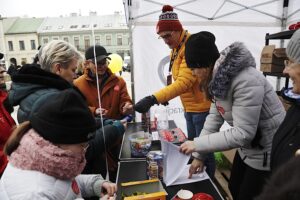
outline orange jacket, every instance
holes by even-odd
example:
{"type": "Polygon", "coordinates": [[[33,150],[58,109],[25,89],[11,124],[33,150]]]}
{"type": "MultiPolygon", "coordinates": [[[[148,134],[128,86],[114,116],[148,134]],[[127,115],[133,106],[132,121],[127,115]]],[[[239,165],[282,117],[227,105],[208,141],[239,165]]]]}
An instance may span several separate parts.
{"type": "MultiPolygon", "coordinates": [[[[204,94],[199,90],[199,84],[200,80],[197,79],[197,77],[192,75],[192,71],[187,66],[185,58],[185,43],[190,35],[189,33],[188,36],[179,51],[179,53],[173,64],[172,69],[172,76],[174,80],[172,84],[169,85],[154,93],[154,95],[159,103],[162,103],[170,100],[178,96],[180,96],[181,101],[183,105],[185,112],[204,112],[209,111],[210,106],[211,102],[206,99],[204,94]]],[[[184,30],[180,38],[180,41],[183,40],[184,30]]]]}
{"type": "MultiPolygon", "coordinates": [[[[101,100],[102,108],[109,110],[105,118],[116,119],[122,119],[124,116],[122,112],[122,109],[126,102],[133,103],[128,93],[126,86],[126,82],[120,77],[115,76],[117,75],[112,74],[108,68],[109,78],[105,81],[104,85],[100,91],[101,100]]],[[[83,93],[86,98],[91,111],[94,115],[96,108],[100,107],[99,106],[98,99],[96,82],[89,78],[86,70],[85,73],[74,81],[74,85],[78,87],[81,92],[83,93]]],[[[101,89],[101,84],[100,87],[101,89]]]]}

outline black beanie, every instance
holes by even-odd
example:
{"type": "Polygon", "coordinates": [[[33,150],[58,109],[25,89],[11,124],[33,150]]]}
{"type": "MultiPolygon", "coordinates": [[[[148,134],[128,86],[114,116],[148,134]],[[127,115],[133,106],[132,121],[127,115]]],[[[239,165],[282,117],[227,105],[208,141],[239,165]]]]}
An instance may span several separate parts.
{"type": "Polygon", "coordinates": [[[31,114],[29,120],[33,128],[45,139],[55,144],[76,144],[86,142],[90,139],[94,137],[96,128],[95,120],[83,98],[73,89],[67,89],[50,96],[48,102],[43,105],[31,114]]]}
{"type": "Polygon", "coordinates": [[[220,55],[217,47],[215,44],[215,36],[211,33],[206,31],[202,31],[202,32],[197,33],[190,36],[186,43],[185,48],[185,54],[186,62],[189,68],[207,68],[214,64],[217,59],[218,59],[220,55]]]}

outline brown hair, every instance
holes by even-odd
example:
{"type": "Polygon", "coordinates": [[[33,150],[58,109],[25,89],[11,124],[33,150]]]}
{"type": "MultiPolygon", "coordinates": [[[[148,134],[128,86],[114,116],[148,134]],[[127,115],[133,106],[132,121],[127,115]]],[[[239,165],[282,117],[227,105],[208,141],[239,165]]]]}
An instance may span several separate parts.
{"type": "Polygon", "coordinates": [[[200,91],[204,93],[206,98],[211,101],[212,101],[212,96],[209,91],[209,85],[212,79],[213,67],[213,65],[211,66],[205,69],[207,69],[207,77],[206,75],[205,79],[201,79],[199,86],[200,91]]]}
{"type": "Polygon", "coordinates": [[[15,127],[11,135],[7,141],[4,147],[4,151],[6,155],[10,156],[17,148],[19,145],[22,138],[27,132],[31,127],[31,125],[29,121],[22,122],[19,126],[15,127]]]}

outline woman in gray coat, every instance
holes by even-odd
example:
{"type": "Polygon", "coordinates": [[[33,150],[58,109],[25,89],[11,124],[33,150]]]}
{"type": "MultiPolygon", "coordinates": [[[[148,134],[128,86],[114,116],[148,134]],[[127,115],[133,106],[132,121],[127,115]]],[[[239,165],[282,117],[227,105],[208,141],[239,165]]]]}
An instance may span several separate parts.
{"type": "Polygon", "coordinates": [[[215,38],[213,34],[209,32],[200,32],[191,36],[187,42],[185,51],[187,64],[193,70],[193,74],[202,80],[200,87],[212,101],[210,112],[205,122],[204,127],[199,137],[194,139],[194,141],[188,141],[181,145],[180,149],[183,153],[188,154],[193,153],[194,158],[189,171],[189,176],[203,170],[203,164],[202,160],[208,152],[222,151],[237,148],[237,152],[234,159],[229,186],[231,192],[234,200],[250,200],[260,193],[263,184],[269,173],[270,167],[270,155],[273,136],[285,116],[285,111],[279,99],[271,86],[263,75],[255,68],[255,60],[247,48],[241,42],[235,42],[222,51],[220,55],[215,44],[215,38]],[[220,128],[225,121],[232,127],[227,130],[221,131],[220,128]]]}

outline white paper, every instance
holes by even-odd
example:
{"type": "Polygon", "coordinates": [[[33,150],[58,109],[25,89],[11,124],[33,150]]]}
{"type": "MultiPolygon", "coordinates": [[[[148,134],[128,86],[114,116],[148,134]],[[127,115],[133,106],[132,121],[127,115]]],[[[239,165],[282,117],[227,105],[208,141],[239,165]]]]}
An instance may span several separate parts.
{"type": "Polygon", "coordinates": [[[152,135],[152,140],[159,140],[159,135],[157,131],[151,133],[152,135]]]}
{"type": "Polygon", "coordinates": [[[183,171],[180,175],[171,185],[178,185],[183,184],[196,182],[204,180],[209,179],[209,177],[206,172],[205,170],[201,173],[193,174],[191,178],[190,179],[188,178],[189,174],[189,171],[190,165],[186,165],[184,170],[183,171]]]}
{"type": "Polygon", "coordinates": [[[164,182],[166,186],[182,184],[194,182],[203,180],[208,178],[207,174],[205,172],[203,173],[193,175],[191,179],[188,179],[189,171],[189,166],[191,165],[187,165],[188,162],[190,158],[190,155],[186,155],[180,152],[179,151],[179,146],[172,144],[172,143],[161,140],[162,147],[162,151],[164,155],[164,167],[163,176],[164,182]]]}

